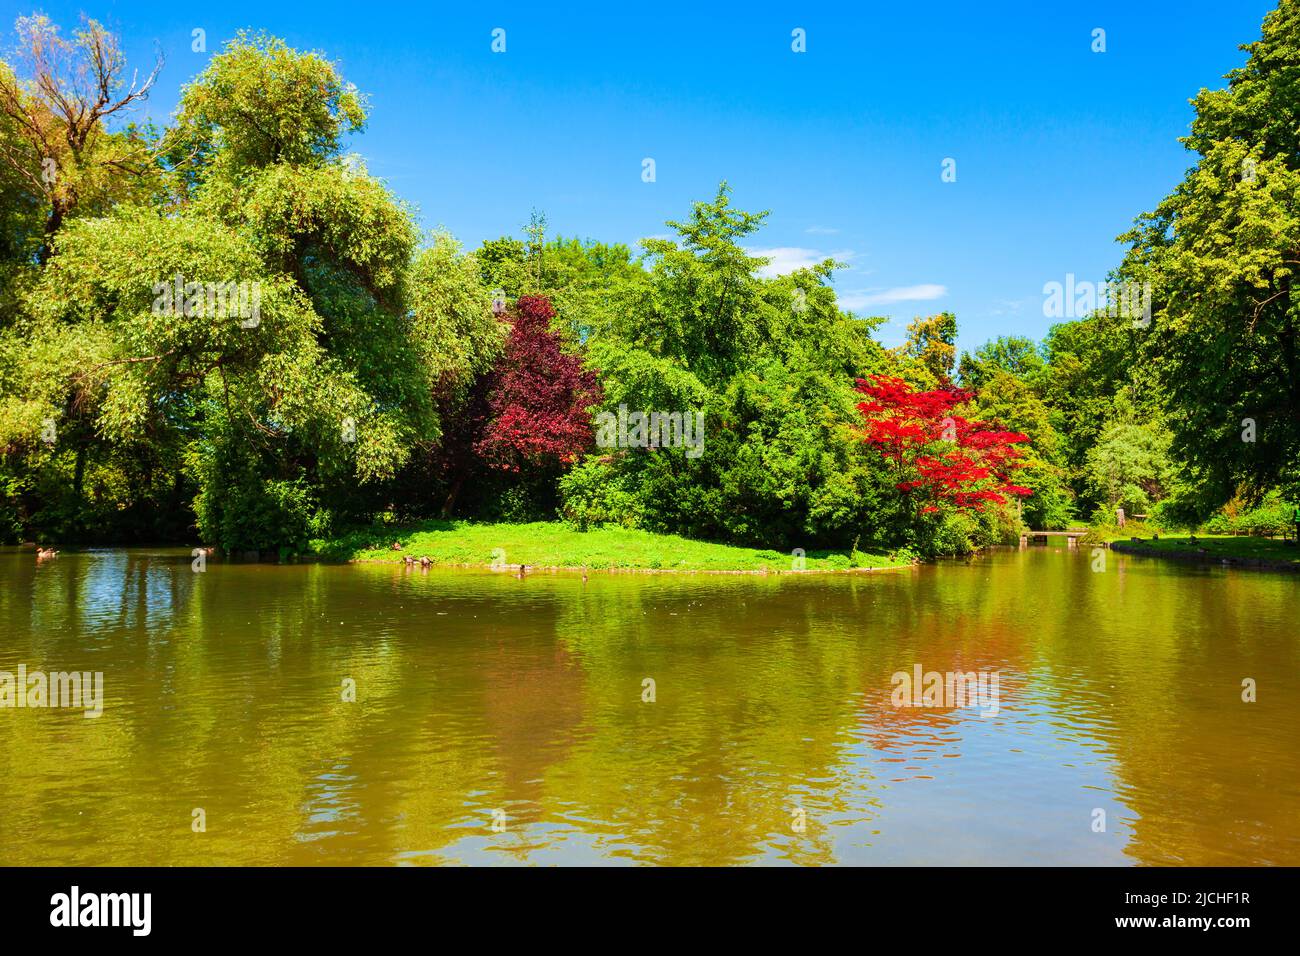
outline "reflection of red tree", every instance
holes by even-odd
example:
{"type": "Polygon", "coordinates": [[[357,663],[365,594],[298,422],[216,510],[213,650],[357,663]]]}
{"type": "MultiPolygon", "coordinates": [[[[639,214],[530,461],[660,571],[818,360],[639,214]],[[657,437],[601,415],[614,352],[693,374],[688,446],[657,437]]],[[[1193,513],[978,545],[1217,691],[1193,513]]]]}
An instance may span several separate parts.
{"type": "MultiPolygon", "coordinates": [[[[879,754],[880,763],[897,765],[901,775],[895,779],[928,779],[933,775],[918,765],[936,758],[960,758],[961,728],[966,721],[983,719],[977,704],[969,703],[964,707],[896,707],[892,702],[893,685],[886,679],[883,692],[864,696],[861,712],[862,736],[879,754]]],[[[1026,682],[1023,676],[1009,676],[1005,664],[970,666],[954,663],[950,669],[955,672],[999,670],[998,717],[1015,708],[1013,701],[1026,682]]]]}
{"type": "Polygon", "coordinates": [[[512,804],[512,815],[525,822],[535,819],[546,792],[546,776],[551,767],[565,759],[579,734],[586,708],[584,672],[564,646],[522,648],[522,634],[511,631],[506,639],[482,653],[480,666],[485,677],[482,693],[486,740],[490,741],[501,797],[512,804]]]}
{"type": "Polygon", "coordinates": [[[923,503],[920,508],[922,514],[937,513],[947,509],[980,511],[986,502],[1003,503],[1007,495],[1028,496],[1032,490],[1010,482],[1013,471],[1023,466],[1017,445],[1029,441],[1025,434],[1003,430],[953,414],[953,409],[971,399],[973,393],[947,385],[938,389],[917,393],[903,379],[875,374],[868,380],[859,378],[856,389],[870,398],[857,406],[865,420],[864,439],[898,468],[897,488],[923,503]]]}

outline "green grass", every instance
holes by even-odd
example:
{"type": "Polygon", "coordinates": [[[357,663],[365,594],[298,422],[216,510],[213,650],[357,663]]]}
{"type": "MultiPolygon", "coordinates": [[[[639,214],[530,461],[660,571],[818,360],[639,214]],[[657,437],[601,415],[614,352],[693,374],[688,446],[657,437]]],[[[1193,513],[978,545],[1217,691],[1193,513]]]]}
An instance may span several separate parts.
{"type": "MultiPolygon", "coordinates": [[[[1300,546],[1286,543],[1280,539],[1246,536],[1196,536],[1195,542],[1185,535],[1167,537],[1162,534],[1159,540],[1151,540],[1150,535],[1136,533],[1145,539],[1133,545],[1156,556],[1162,553],[1179,552],[1194,552],[1203,548],[1207,559],[1231,558],[1268,561],[1300,567],[1300,546]]],[[[1134,533],[1127,533],[1111,539],[1126,544],[1134,533]]]]}
{"type": "MultiPolygon", "coordinates": [[[[490,566],[497,557],[512,567],[522,564],[537,568],[644,569],[675,571],[792,571],[791,554],[724,545],[615,527],[606,527],[583,532],[555,522],[489,524],[460,521],[426,521],[407,526],[378,526],[354,531],[335,538],[312,541],[311,550],[318,555],[331,560],[397,561],[408,555],[417,559],[426,556],[439,566],[490,566]],[[401,544],[400,550],[391,549],[394,542],[401,544]]],[[[911,565],[910,556],[818,551],[808,551],[805,560],[806,571],[845,571],[855,568],[891,568],[911,565]]]]}

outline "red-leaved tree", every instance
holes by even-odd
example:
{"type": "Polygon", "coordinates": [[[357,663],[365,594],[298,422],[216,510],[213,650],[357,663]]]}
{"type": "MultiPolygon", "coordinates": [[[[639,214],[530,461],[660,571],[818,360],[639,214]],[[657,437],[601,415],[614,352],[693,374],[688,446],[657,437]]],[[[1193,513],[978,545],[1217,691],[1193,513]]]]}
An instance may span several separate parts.
{"type": "Polygon", "coordinates": [[[584,369],[580,357],[564,352],[560,338],[550,330],[550,321],[556,313],[548,298],[540,296],[521,296],[517,301],[511,331],[501,358],[488,376],[486,395],[487,416],[483,431],[473,448],[489,467],[518,473],[524,466],[567,465],[575,460],[594,443],[589,408],[599,403],[603,395],[596,373],[584,369]]]}
{"type": "Polygon", "coordinates": [[[490,371],[478,379],[459,408],[447,416],[441,448],[442,471],[448,490],[442,514],[451,515],[465,485],[484,470],[516,474],[558,469],[570,464],[593,446],[594,437],[588,408],[599,404],[603,397],[597,374],[583,369],[581,358],[563,351],[561,338],[550,330],[550,320],[556,313],[548,298],[540,296],[520,296],[507,320],[512,326],[502,353],[490,371]]]}
{"type": "Polygon", "coordinates": [[[1033,490],[1012,483],[1012,474],[1023,465],[1017,445],[1029,441],[1025,434],[1003,430],[956,415],[953,410],[973,397],[971,392],[950,386],[917,393],[902,379],[879,374],[857,381],[857,389],[869,398],[857,405],[865,420],[864,439],[896,468],[896,487],[914,501],[920,514],[942,513],[946,510],[981,511],[987,502],[1005,502],[1008,496],[1028,496],[1033,490]]]}

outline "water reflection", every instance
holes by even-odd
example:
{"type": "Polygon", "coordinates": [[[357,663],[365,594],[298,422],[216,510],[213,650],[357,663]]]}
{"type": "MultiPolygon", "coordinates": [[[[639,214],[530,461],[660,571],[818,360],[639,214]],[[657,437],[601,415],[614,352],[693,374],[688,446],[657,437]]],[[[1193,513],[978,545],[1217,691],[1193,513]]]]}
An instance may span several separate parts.
{"type": "Polygon", "coordinates": [[[105,671],[105,713],[96,721],[62,710],[0,710],[0,853],[6,863],[162,864],[941,863],[1300,863],[1300,781],[1294,728],[1300,709],[1295,577],[1188,568],[1110,554],[1108,573],[1092,573],[1088,554],[1047,547],[896,574],[844,577],[578,576],[411,571],[396,565],[340,567],[221,564],[194,574],[187,551],[68,552],[38,567],[29,552],[0,551],[0,665],[105,671]],[[999,671],[998,713],[891,707],[891,675],[917,665],[940,671],[999,671]],[[1241,680],[1258,681],[1259,702],[1241,703],[1241,680]],[[192,832],[194,809],[203,808],[207,832],[192,832]],[[654,680],[655,702],[642,701],[645,679],[654,680]],[[1093,832],[1096,810],[1105,811],[1106,832],[1093,832]]]}

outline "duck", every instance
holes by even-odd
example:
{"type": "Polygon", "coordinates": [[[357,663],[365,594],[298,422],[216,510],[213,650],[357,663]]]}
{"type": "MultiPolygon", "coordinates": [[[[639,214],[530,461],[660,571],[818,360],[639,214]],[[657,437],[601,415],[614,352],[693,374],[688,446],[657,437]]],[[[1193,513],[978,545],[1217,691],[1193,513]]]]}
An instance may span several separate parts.
{"type": "Polygon", "coordinates": [[[431,567],[432,563],[431,559],[427,556],[422,556],[420,559],[420,564],[423,569],[427,569],[431,567]]]}
{"type": "Polygon", "coordinates": [[[408,555],[403,557],[403,561],[405,565],[409,567],[414,565],[416,559],[412,556],[408,555]]]}
{"type": "Polygon", "coordinates": [[[58,551],[52,548],[44,548],[38,547],[36,556],[38,561],[56,557],[59,553],[58,551]]]}

